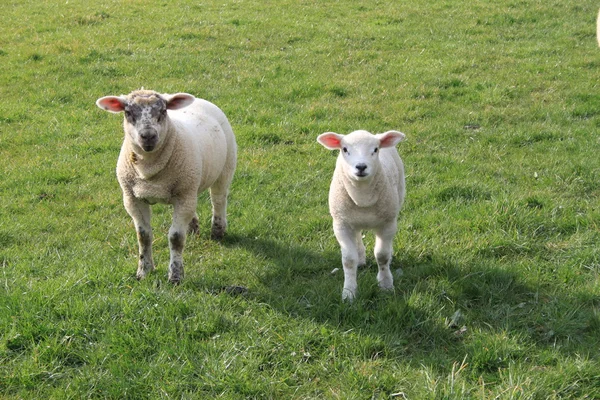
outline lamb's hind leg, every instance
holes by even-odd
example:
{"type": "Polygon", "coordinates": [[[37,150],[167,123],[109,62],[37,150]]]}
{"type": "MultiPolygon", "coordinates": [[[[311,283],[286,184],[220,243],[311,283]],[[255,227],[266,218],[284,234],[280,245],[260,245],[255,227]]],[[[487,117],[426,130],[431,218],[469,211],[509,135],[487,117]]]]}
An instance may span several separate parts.
{"type": "Polygon", "coordinates": [[[378,266],[378,272],[377,277],[380,288],[386,290],[393,290],[393,277],[390,270],[390,264],[391,264],[393,240],[397,229],[397,225],[395,222],[388,225],[381,229],[376,231],[375,251],[374,251],[378,266]]]}

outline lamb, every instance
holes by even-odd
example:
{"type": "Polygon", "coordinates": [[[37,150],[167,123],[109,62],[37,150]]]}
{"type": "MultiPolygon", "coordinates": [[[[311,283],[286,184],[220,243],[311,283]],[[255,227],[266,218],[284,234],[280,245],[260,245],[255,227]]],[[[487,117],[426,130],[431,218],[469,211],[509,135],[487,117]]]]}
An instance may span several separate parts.
{"type": "Polygon", "coordinates": [[[177,285],[184,277],[183,252],[187,232],[197,232],[199,227],[196,211],[198,193],[210,188],[212,208],[212,238],[219,239],[224,236],[227,225],[227,199],[230,185],[235,171],[237,147],[233,131],[225,115],[216,105],[186,93],[164,94],[142,89],[133,92],[126,96],[108,96],[97,99],[96,106],[113,113],[124,112],[124,138],[117,164],[117,177],[123,193],[124,206],[134,222],[139,246],[139,257],[136,277],[140,280],[155,269],[152,254],[153,234],[151,224],[151,205],[159,202],[173,205],[173,220],[168,235],[170,251],[169,281],[177,285]]]}
{"type": "Polygon", "coordinates": [[[341,248],[344,277],[342,299],[352,301],[357,293],[357,267],[366,263],[366,252],[362,237],[362,230],[373,230],[376,236],[374,253],[379,268],[377,276],[379,287],[384,290],[393,290],[393,277],[390,270],[393,240],[397,230],[397,218],[405,197],[405,180],[403,163],[394,146],[406,137],[402,132],[389,131],[382,134],[374,135],[362,129],[346,135],[329,132],[319,135],[317,141],[326,148],[332,150],[341,150],[336,163],[329,194],[329,207],[333,222],[334,234],[341,248]]]}

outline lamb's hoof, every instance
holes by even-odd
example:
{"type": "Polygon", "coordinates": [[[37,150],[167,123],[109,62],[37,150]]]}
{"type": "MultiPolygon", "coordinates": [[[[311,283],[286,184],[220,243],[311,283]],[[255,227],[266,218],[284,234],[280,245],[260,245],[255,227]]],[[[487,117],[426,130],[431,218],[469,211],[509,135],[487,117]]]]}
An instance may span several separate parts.
{"type": "Polygon", "coordinates": [[[169,269],[168,278],[169,282],[175,285],[177,285],[180,283],[184,276],[184,272],[183,265],[181,262],[175,262],[170,265],[169,269]]]}
{"type": "Polygon", "coordinates": [[[190,223],[188,227],[188,234],[198,234],[199,232],[199,221],[197,217],[194,217],[190,223]]]}
{"type": "Polygon", "coordinates": [[[356,296],[356,290],[355,290],[344,288],[342,292],[342,300],[349,303],[353,302],[356,296]]]}
{"type": "Polygon", "coordinates": [[[380,281],[379,284],[378,283],[380,289],[384,291],[393,292],[394,290],[393,281],[389,280],[391,281],[380,281]]]}

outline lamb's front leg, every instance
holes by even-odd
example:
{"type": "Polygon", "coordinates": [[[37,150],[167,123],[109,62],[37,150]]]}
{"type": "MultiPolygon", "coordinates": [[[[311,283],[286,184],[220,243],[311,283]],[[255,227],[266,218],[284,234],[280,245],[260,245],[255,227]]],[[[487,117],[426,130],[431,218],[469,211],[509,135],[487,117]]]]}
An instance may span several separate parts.
{"type": "Polygon", "coordinates": [[[397,228],[396,222],[389,224],[382,228],[376,231],[376,238],[374,251],[378,266],[378,271],[377,278],[380,288],[386,290],[393,290],[393,277],[390,270],[390,266],[391,262],[393,241],[397,228]]]}
{"type": "Polygon", "coordinates": [[[191,222],[195,216],[195,211],[197,203],[196,197],[192,200],[178,202],[174,204],[173,222],[170,228],[169,233],[170,261],[168,276],[168,280],[176,285],[184,278],[183,251],[186,239],[186,234],[191,222]]]}
{"type": "Polygon", "coordinates": [[[138,280],[144,279],[146,275],[154,270],[154,266],[152,254],[152,248],[153,236],[151,224],[151,210],[149,205],[141,201],[136,199],[132,196],[124,195],[124,205],[127,211],[132,218],[134,223],[137,235],[139,250],[138,266],[136,276],[138,280]]]}
{"type": "Polygon", "coordinates": [[[355,297],[357,292],[357,268],[359,261],[359,253],[356,241],[357,233],[349,227],[342,224],[336,224],[334,221],[334,233],[339,244],[340,244],[342,257],[342,263],[344,271],[344,284],[342,294],[342,300],[352,301],[355,297]]]}

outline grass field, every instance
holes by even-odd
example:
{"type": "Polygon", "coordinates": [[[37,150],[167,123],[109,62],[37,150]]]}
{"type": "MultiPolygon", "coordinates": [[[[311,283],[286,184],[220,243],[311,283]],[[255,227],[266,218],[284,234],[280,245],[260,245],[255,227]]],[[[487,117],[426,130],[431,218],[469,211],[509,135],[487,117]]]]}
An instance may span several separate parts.
{"type": "MultiPolygon", "coordinates": [[[[214,399],[600,399],[600,90],[600,54],[595,37],[596,2],[547,0],[409,1],[148,1],[11,0],[3,4],[0,19],[0,399],[214,399]],[[201,234],[189,239],[184,254],[186,278],[179,287],[166,280],[171,207],[154,206],[156,272],[141,283],[135,280],[137,244],[132,222],[124,209],[114,171],[122,138],[121,117],[103,112],[93,104],[100,96],[125,94],[141,86],[163,92],[188,92],[218,104],[230,118],[239,144],[238,167],[231,192],[228,236],[222,243],[209,240],[210,207],[206,193],[200,201],[201,234]],[[360,128],[376,133],[398,128],[409,138],[398,146],[407,169],[407,198],[394,248],[395,293],[378,291],[373,256],[359,273],[359,295],[352,305],[341,302],[342,272],[330,273],[342,265],[328,214],[327,193],[336,157],[315,142],[316,135],[328,131],[347,133],[360,128]],[[235,285],[247,288],[241,295],[223,289],[235,285]]],[[[367,234],[368,252],[374,240],[367,234]]]]}

